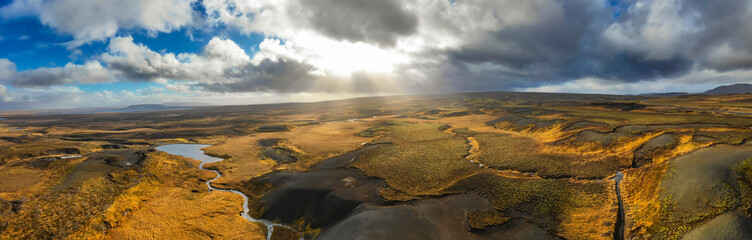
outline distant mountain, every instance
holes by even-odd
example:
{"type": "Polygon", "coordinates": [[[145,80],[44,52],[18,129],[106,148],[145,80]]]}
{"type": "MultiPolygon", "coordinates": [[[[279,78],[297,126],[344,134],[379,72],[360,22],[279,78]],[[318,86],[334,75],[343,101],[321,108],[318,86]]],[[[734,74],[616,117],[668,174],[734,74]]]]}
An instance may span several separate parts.
{"type": "Polygon", "coordinates": [[[663,93],[651,93],[639,94],[639,96],[647,96],[664,97],[679,96],[684,95],[688,95],[691,93],[685,92],[665,92],[663,93]]]}
{"type": "Polygon", "coordinates": [[[174,108],[172,107],[165,106],[161,104],[140,104],[138,105],[133,105],[123,108],[126,109],[155,109],[170,108],[174,108]]]}
{"type": "Polygon", "coordinates": [[[209,103],[199,102],[164,102],[166,103],[162,103],[162,105],[172,107],[190,107],[209,106],[216,106],[214,105],[209,103]]]}
{"type": "Polygon", "coordinates": [[[710,90],[706,91],[705,94],[743,94],[752,93],[752,84],[740,83],[738,84],[728,85],[724,86],[720,86],[710,90]]]}

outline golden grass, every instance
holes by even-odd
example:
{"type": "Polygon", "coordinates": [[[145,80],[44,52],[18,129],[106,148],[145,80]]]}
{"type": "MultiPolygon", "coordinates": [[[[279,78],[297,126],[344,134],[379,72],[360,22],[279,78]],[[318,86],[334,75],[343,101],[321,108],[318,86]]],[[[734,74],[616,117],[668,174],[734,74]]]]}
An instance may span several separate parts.
{"type": "Polygon", "coordinates": [[[238,213],[242,210],[241,206],[243,201],[240,196],[230,193],[217,191],[211,192],[192,193],[190,190],[178,188],[159,188],[136,210],[129,212],[125,219],[116,228],[110,229],[104,239],[265,239],[265,233],[264,228],[255,223],[250,222],[240,217],[238,213]]]}
{"type": "Polygon", "coordinates": [[[565,214],[564,219],[560,225],[562,236],[568,239],[613,239],[612,232],[615,228],[616,216],[618,209],[618,200],[614,190],[615,186],[612,180],[605,183],[574,183],[576,189],[587,189],[577,191],[572,198],[571,206],[565,208],[565,214]]]}
{"type": "Polygon", "coordinates": [[[330,122],[303,126],[299,126],[287,132],[267,133],[261,133],[255,134],[259,139],[266,138],[284,138],[288,139],[290,143],[300,149],[303,154],[324,156],[327,157],[344,153],[360,147],[362,143],[370,141],[372,139],[355,135],[382,122],[380,120],[370,119],[362,119],[354,121],[330,122]]]}
{"type": "Polygon", "coordinates": [[[572,182],[564,180],[540,179],[516,179],[501,177],[487,171],[461,180],[447,190],[451,192],[458,192],[473,191],[487,197],[491,202],[494,209],[491,213],[476,213],[470,216],[470,221],[478,228],[501,223],[512,217],[518,217],[516,213],[525,212],[521,215],[529,214],[543,221],[543,225],[568,239],[611,239],[611,234],[614,228],[616,213],[614,208],[615,198],[612,188],[613,182],[572,182]]]}
{"type": "Polygon", "coordinates": [[[471,137],[467,137],[468,143],[471,147],[469,151],[469,153],[465,158],[469,160],[478,161],[479,156],[481,155],[481,151],[479,145],[479,144],[475,138],[471,137]]]}
{"type": "Polygon", "coordinates": [[[554,153],[543,151],[544,147],[534,139],[529,137],[517,136],[509,134],[485,133],[475,135],[474,138],[478,141],[481,152],[479,158],[480,162],[493,168],[505,170],[514,170],[524,172],[537,172],[539,176],[553,177],[602,178],[614,173],[618,166],[627,163],[621,163],[623,158],[616,155],[588,156],[584,154],[565,153],[554,153]]]}
{"type": "MultiPolygon", "coordinates": [[[[148,165],[142,172],[118,170],[107,176],[89,178],[59,193],[49,192],[81,159],[61,161],[47,170],[24,167],[25,161],[37,156],[58,155],[48,150],[75,148],[83,152],[98,151],[101,141],[82,142],[88,135],[100,139],[133,140],[159,143],[176,142],[207,142],[215,145],[206,149],[208,153],[229,159],[206,166],[219,169],[225,175],[213,183],[218,187],[240,188],[241,184],[274,169],[306,170],[319,160],[359,148],[364,141],[393,142],[363,154],[353,165],[369,175],[384,178],[390,187],[381,191],[386,200],[405,201],[444,193],[447,186],[460,185],[485,191],[497,210],[525,210],[547,221],[542,224],[564,237],[574,239],[609,239],[615,217],[613,183],[542,179],[515,170],[548,172],[548,176],[603,177],[626,165],[635,149],[650,139],[664,132],[680,135],[679,145],[653,157],[653,163],[641,168],[626,170],[622,190],[627,208],[630,235],[639,238],[648,238],[647,232],[659,222],[658,186],[666,169],[666,161],[714,143],[741,144],[752,132],[741,128],[752,123],[749,117],[718,114],[683,114],[668,107],[650,107],[644,110],[626,111],[594,107],[547,105],[525,107],[555,110],[565,112],[531,116],[541,119],[585,120],[603,122],[615,126],[630,124],[720,123],[735,126],[706,129],[686,128],[647,132],[614,140],[612,145],[604,146],[593,142],[553,145],[557,141],[578,132],[562,130],[565,124],[554,125],[541,130],[515,129],[510,125],[489,126],[484,123],[498,118],[508,103],[489,99],[465,102],[492,114],[435,117],[449,111],[464,111],[455,100],[422,100],[406,105],[394,104],[366,109],[376,114],[380,110],[394,115],[348,121],[305,124],[366,115],[361,106],[342,109],[334,105],[321,108],[321,113],[298,114],[299,109],[273,110],[262,113],[204,117],[160,122],[96,123],[95,130],[63,126],[45,127],[28,127],[19,131],[8,131],[8,126],[0,127],[0,136],[13,141],[0,140],[0,198],[7,200],[26,199],[22,213],[11,215],[10,229],[2,238],[65,238],[146,239],[161,238],[208,239],[263,238],[263,228],[240,218],[242,197],[222,192],[207,193],[203,182],[214,177],[213,173],[196,169],[197,162],[160,153],[149,153],[148,165]],[[258,139],[283,138],[282,146],[302,156],[299,162],[279,165],[270,160],[259,160],[258,139]],[[293,125],[289,132],[248,133],[260,123],[293,125]],[[498,172],[481,168],[468,160],[480,160],[485,164],[514,170],[498,172]],[[692,135],[705,135],[716,139],[700,142],[692,141],[692,135]],[[401,122],[379,127],[380,123],[395,119],[412,123],[401,122]],[[422,114],[434,109],[445,110],[426,118],[422,114]],[[373,135],[357,135],[367,129],[376,129],[373,135]],[[79,141],[60,141],[66,136],[79,141]],[[449,128],[438,128],[447,123],[449,128]],[[452,130],[467,128],[456,133],[452,130]]],[[[655,99],[658,103],[737,111],[750,111],[752,95],[737,96],[655,99]]],[[[470,213],[472,226],[481,227],[500,223],[509,218],[497,212],[470,213]]],[[[0,216],[0,225],[8,221],[8,216],[0,216]]]]}
{"type": "Polygon", "coordinates": [[[206,164],[204,167],[219,170],[223,176],[212,183],[217,187],[225,187],[238,188],[241,182],[254,178],[272,170],[274,164],[274,160],[263,160],[259,159],[259,154],[261,149],[258,145],[258,140],[262,139],[257,136],[244,136],[229,139],[220,144],[214,145],[204,148],[205,152],[210,155],[223,157],[225,160],[218,162],[206,164]]]}
{"type": "MultiPolygon", "coordinates": [[[[0,224],[8,225],[0,239],[60,239],[64,238],[81,239],[263,239],[265,235],[263,227],[242,218],[239,214],[242,209],[242,198],[236,194],[221,192],[207,192],[206,184],[196,179],[205,181],[214,177],[212,172],[197,169],[198,162],[160,152],[149,153],[145,162],[147,166],[142,170],[117,170],[105,177],[96,177],[86,179],[58,192],[49,192],[50,187],[55,184],[81,160],[57,160],[48,167],[47,174],[39,184],[34,185],[28,193],[16,196],[24,196],[29,198],[19,213],[0,217],[0,224]]],[[[5,167],[0,167],[5,169],[1,173],[13,175],[17,173],[28,174],[27,170],[9,170],[5,167]]],[[[8,200],[9,194],[3,194],[3,198],[8,200]]],[[[24,181],[22,185],[26,186],[31,184],[24,181]]]]}
{"type": "Polygon", "coordinates": [[[659,216],[660,202],[658,201],[661,181],[667,169],[668,162],[649,165],[641,168],[631,169],[624,171],[625,176],[623,181],[621,182],[622,196],[627,215],[627,222],[630,223],[625,230],[628,236],[644,239],[650,236],[647,231],[655,225],[659,220],[659,216]]]}
{"type": "Polygon", "coordinates": [[[672,159],[691,152],[701,148],[710,146],[714,143],[710,142],[702,143],[692,142],[693,135],[682,135],[679,139],[679,145],[675,147],[661,155],[657,156],[653,158],[653,162],[660,163],[670,159],[672,159]]]}
{"type": "Polygon", "coordinates": [[[45,171],[38,169],[26,167],[10,167],[0,166],[0,194],[7,193],[13,193],[24,190],[32,188],[38,184],[43,183],[42,179],[47,175],[45,171]]]}
{"type": "Polygon", "coordinates": [[[499,118],[500,117],[488,114],[473,114],[464,116],[443,118],[438,120],[431,120],[411,118],[400,119],[401,121],[405,121],[425,123],[446,124],[452,126],[444,131],[446,132],[450,132],[455,129],[466,128],[471,131],[478,132],[490,132],[509,133],[512,131],[507,131],[496,128],[492,126],[486,125],[485,123],[499,118]]]}
{"type": "Polygon", "coordinates": [[[12,163],[22,159],[43,156],[55,156],[66,155],[65,151],[69,149],[79,151],[77,152],[84,153],[99,150],[98,146],[92,144],[79,142],[63,141],[52,139],[47,139],[38,141],[30,143],[8,145],[0,147],[0,164],[5,163],[12,163]]]}
{"type": "Polygon", "coordinates": [[[111,225],[112,229],[108,230],[103,237],[107,239],[208,239],[212,238],[229,239],[263,239],[264,233],[263,227],[242,218],[239,214],[242,210],[243,198],[235,194],[218,191],[209,192],[204,182],[195,181],[196,177],[205,181],[214,177],[214,173],[197,169],[198,162],[160,152],[155,152],[147,158],[148,165],[145,171],[154,174],[154,179],[147,179],[127,191],[114,202],[100,220],[111,225]]]}
{"type": "Polygon", "coordinates": [[[8,225],[3,234],[1,239],[62,239],[84,227],[93,217],[101,213],[106,207],[107,203],[111,202],[117,193],[118,187],[101,177],[89,179],[76,186],[75,190],[43,195],[29,200],[19,212],[6,220],[8,225]]]}
{"type": "Polygon", "coordinates": [[[669,124],[692,123],[713,123],[737,125],[747,125],[752,124],[752,119],[746,116],[730,115],[719,116],[714,114],[677,114],[650,112],[624,111],[619,111],[611,109],[600,109],[584,107],[567,106],[565,107],[561,107],[551,108],[550,110],[564,111],[572,116],[566,117],[571,120],[584,120],[597,122],[601,122],[613,125],[630,124],[669,124]]]}
{"type": "Polygon", "coordinates": [[[254,178],[272,170],[276,163],[270,159],[260,159],[259,156],[262,149],[257,142],[262,139],[273,138],[286,139],[279,144],[306,157],[294,165],[304,168],[314,164],[319,160],[345,153],[358,148],[365,142],[369,141],[374,138],[361,137],[356,134],[376,125],[381,121],[370,119],[352,121],[330,122],[296,127],[286,132],[274,132],[256,133],[252,135],[225,139],[216,144],[204,149],[208,154],[227,158],[223,161],[207,164],[207,168],[217,169],[224,175],[212,183],[220,187],[240,188],[241,182],[254,178]]]}

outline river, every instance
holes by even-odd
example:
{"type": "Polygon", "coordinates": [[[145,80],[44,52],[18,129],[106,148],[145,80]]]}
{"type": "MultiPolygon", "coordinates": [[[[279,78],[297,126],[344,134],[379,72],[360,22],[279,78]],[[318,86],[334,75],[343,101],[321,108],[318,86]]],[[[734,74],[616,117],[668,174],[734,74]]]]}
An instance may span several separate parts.
{"type": "Polygon", "coordinates": [[[624,174],[619,170],[612,179],[615,181],[615,189],[617,197],[618,203],[618,209],[615,230],[613,235],[615,240],[624,240],[625,216],[624,207],[622,197],[620,193],[620,182],[624,179],[624,174]]]}
{"type": "MultiPolygon", "coordinates": [[[[210,163],[224,160],[225,159],[210,156],[205,154],[202,149],[211,145],[197,144],[171,144],[169,145],[163,145],[156,148],[156,150],[162,151],[169,154],[181,156],[201,161],[198,168],[203,170],[215,172],[218,176],[206,182],[209,192],[214,190],[219,191],[230,192],[242,196],[244,200],[242,217],[249,221],[261,223],[267,227],[267,234],[266,239],[269,240],[271,239],[274,227],[281,227],[290,229],[297,232],[294,228],[281,224],[275,223],[265,219],[257,219],[252,217],[248,214],[249,210],[248,204],[249,200],[248,196],[238,190],[232,189],[222,189],[214,188],[210,183],[222,176],[217,170],[203,168],[205,163],[210,163]]],[[[301,233],[300,240],[304,239],[301,233]]]]}

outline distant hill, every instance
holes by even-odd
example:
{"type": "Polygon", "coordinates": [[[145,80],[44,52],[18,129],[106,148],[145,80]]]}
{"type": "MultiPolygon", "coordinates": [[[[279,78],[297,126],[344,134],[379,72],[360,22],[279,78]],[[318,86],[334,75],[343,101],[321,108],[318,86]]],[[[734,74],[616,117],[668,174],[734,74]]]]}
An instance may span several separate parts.
{"type": "Polygon", "coordinates": [[[685,92],[665,92],[663,93],[651,93],[639,94],[639,96],[648,96],[663,97],[680,96],[684,95],[688,95],[691,93],[685,92]]]}
{"type": "Polygon", "coordinates": [[[214,106],[214,104],[207,103],[201,102],[164,102],[166,103],[162,103],[162,105],[172,107],[189,107],[208,106],[214,106]]]}
{"type": "Polygon", "coordinates": [[[168,107],[161,104],[141,104],[137,105],[132,105],[125,108],[123,109],[158,109],[167,108],[171,108],[173,107],[168,107]]]}
{"type": "Polygon", "coordinates": [[[752,84],[741,83],[737,84],[716,87],[716,88],[706,91],[705,94],[745,94],[752,93],[752,84]]]}

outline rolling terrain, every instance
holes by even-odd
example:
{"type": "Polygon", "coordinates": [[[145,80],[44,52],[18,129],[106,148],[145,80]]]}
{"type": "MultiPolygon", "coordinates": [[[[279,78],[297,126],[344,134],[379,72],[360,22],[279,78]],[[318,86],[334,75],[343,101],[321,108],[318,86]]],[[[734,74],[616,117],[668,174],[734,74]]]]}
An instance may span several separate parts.
{"type": "Polygon", "coordinates": [[[65,114],[3,113],[0,122],[0,239],[357,239],[744,239],[752,236],[752,143],[752,95],[689,95],[662,97],[500,92],[359,98],[327,102],[205,107],[162,111],[65,114]],[[211,145],[201,150],[222,161],[207,163],[157,150],[158,146],[189,143],[211,145]],[[275,228],[243,217],[245,203],[249,218],[275,222],[275,228]]]}

